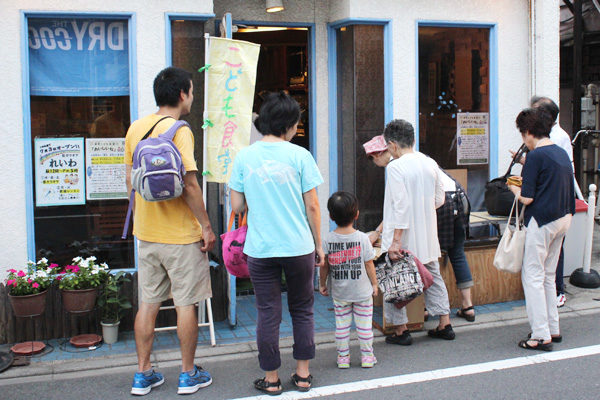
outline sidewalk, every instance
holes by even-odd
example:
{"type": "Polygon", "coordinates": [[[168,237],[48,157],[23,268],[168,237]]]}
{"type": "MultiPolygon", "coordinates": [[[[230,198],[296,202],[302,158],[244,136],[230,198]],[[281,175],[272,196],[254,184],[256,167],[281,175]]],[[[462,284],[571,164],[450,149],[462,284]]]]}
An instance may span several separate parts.
{"type": "MultiPolygon", "coordinates": [[[[130,366],[133,372],[137,363],[132,333],[120,334],[120,341],[113,345],[102,345],[97,350],[72,353],[59,349],[59,342],[54,340],[49,342],[54,348],[53,352],[40,357],[32,357],[30,366],[20,367],[13,367],[0,374],[0,385],[11,383],[15,378],[48,379],[54,375],[72,372],[97,370],[109,368],[130,366]]],[[[240,313],[238,325],[235,329],[231,329],[226,321],[216,323],[217,343],[216,347],[210,347],[207,329],[202,329],[199,335],[196,357],[200,358],[229,356],[234,357],[257,351],[254,339],[253,297],[248,296],[238,300],[238,309],[240,313]]],[[[486,328],[492,326],[505,326],[526,322],[526,313],[523,301],[476,306],[477,319],[473,324],[458,318],[452,318],[452,323],[458,335],[465,330],[486,328]]],[[[582,316],[600,312],[600,289],[581,289],[568,285],[567,290],[568,301],[566,305],[560,309],[560,313],[582,316]]],[[[334,342],[335,323],[330,299],[315,295],[315,341],[317,345],[334,342]]],[[[156,335],[152,360],[154,365],[172,365],[178,362],[180,355],[175,332],[162,332],[156,335]]],[[[285,310],[281,327],[281,348],[289,348],[292,344],[290,314],[285,310]]],[[[426,328],[433,328],[436,324],[435,320],[426,322],[426,328]]],[[[383,340],[381,333],[375,330],[376,341],[383,340]]],[[[426,335],[424,331],[415,333],[412,336],[426,335]]],[[[0,350],[8,351],[6,344],[0,350]]]]}

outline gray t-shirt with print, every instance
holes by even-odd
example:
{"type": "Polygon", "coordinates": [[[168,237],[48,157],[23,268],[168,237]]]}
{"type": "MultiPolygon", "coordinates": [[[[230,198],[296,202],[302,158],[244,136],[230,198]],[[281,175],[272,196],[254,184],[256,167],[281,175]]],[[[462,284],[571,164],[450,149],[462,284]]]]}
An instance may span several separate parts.
{"type": "Polygon", "coordinates": [[[364,232],[356,231],[351,234],[339,234],[335,232],[328,233],[323,241],[323,247],[329,265],[328,288],[330,295],[335,299],[340,301],[355,302],[363,301],[371,297],[373,292],[372,285],[366,272],[365,266],[365,262],[375,259],[375,253],[368,237],[364,232]]]}

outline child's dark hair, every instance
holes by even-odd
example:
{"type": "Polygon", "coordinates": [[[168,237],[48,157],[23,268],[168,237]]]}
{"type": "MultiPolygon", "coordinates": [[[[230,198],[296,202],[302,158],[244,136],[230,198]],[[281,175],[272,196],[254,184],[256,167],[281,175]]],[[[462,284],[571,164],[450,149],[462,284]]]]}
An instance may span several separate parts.
{"type": "Polygon", "coordinates": [[[354,194],[342,191],[337,191],[328,199],[327,207],[331,218],[339,227],[344,227],[352,224],[355,219],[358,212],[358,199],[354,194]]]}

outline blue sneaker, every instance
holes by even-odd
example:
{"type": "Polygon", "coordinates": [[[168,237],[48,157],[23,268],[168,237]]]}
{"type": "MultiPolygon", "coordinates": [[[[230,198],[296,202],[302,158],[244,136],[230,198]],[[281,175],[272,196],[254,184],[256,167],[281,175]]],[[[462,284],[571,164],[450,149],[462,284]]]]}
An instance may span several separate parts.
{"type": "Polygon", "coordinates": [[[178,394],[191,394],[197,392],[201,388],[207,387],[212,383],[212,379],[209,373],[198,366],[194,366],[195,371],[193,376],[191,376],[186,372],[180,373],[179,378],[178,394]]]}
{"type": "Polygon", "coordinates": [[[164,383],[164,379],[163,375],[153,370],[152,375],[148,376],[145,375],[141,372],[137,372],[134,377],[131,390],[131,394],[136,395],[145,395],[149,393],[153,388],[161,385],[164,383]]]}

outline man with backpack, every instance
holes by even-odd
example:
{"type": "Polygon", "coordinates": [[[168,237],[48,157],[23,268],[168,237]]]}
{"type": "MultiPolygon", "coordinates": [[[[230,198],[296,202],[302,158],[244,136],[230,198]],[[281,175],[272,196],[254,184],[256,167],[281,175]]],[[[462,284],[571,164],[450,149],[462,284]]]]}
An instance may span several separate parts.
{"type": "Polygon", "coordinates": [[[161,71],[154,80],[154,97],[159,108],[157,112],[133,122],[126,135],[125,152],[128,192],[135,191],[133,232],[138,240],[138,281],[141,297],[134,328],[139,370],[134,376],[131,394],[144,395],[164,382],[163,374],[153,371],[150,361],[156,317],[162,302],[172,297],[177,311],[177,329],[182,357],[182,369],[179,378],[178,394],[191,394],[212,383],[210,374],[194,364],[198,327],[195,305],[212,295],[211,291],[208,252],[213,248],[216,240],[205,207],[202,191],[197,179],[197,167],[194,157],[194,137],[187,123],[178,120],[181,116],[189,114],[193,100],[192,74],[179,68],[170,67],[161,71]]]}

